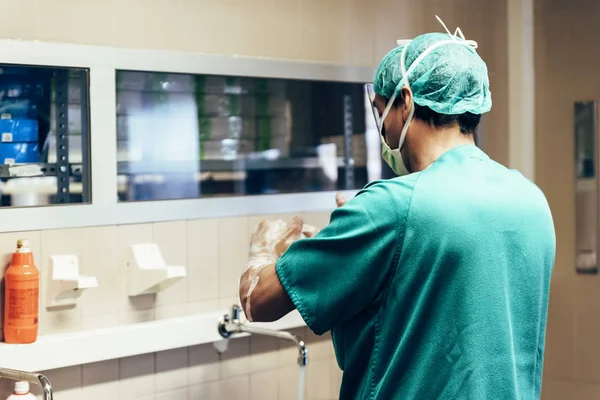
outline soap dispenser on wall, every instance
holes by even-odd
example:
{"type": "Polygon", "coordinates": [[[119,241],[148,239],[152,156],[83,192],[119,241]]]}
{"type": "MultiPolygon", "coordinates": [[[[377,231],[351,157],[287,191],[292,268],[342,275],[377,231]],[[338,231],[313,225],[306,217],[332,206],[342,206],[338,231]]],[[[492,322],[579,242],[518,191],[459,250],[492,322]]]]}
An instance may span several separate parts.
{"type": "Polygon", "coordinates": [[[48,277],[47,284],[46,309],[63,308],[70,308],[75,307],[84,290],[97,287],[98,282],[96,277],[80,275],[79,261],[76,255],[55,255],[51,257],[51,272],[48,277]]]}
{"type": "Polygon", "coordinates": [[[132,297],[149,294],[159,293],[183,278],[187,275],[185,266],[171,266],[167,265],[161,253],[159,246],[155,243],[147,243],[134,245],[129,248],[127,260],[128,274],[128,295],[132,297]]]}

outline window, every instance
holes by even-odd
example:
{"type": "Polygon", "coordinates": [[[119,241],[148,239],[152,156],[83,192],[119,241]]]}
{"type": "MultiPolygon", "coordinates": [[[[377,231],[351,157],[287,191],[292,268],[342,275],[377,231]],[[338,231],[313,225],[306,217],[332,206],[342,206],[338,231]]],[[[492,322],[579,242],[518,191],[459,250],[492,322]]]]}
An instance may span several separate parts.
{"type": "Polygon", "coordinates": [[[53,204],[90,203],[89,163],[88,71],[84,69],[5,65],[0,65],[0,203],[1,207],[14,206],[37,206],[53,204]]]}
{"type": "Polygon", "coordinates": [[[362,83],[272,79],[123,71],[117,71],[117,132],[118,194],[121,201],[161,200],[206,197],[291,193],[360,188],[367,183],[367,155],[365,97],[362,83]]]}

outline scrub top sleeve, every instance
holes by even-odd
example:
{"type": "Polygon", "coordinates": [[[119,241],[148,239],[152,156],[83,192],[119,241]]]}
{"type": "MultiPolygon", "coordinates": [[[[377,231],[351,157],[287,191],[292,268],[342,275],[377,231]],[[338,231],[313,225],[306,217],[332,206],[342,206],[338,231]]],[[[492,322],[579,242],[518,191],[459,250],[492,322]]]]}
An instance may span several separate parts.
{"type": "Polygon", "coordinates": [[[405,230],[405,221],[412,190],[400,181],[375,183],[365,188],[353,199],[332,213],[330,224],[313,238],[301,240],[293,244],[277,263],[276,271],[283,286],[306,323],[317,334],[323,334],[338,324],[352,318],[372,303],[377,297],[398,258],[398,253],[405,230]]]}

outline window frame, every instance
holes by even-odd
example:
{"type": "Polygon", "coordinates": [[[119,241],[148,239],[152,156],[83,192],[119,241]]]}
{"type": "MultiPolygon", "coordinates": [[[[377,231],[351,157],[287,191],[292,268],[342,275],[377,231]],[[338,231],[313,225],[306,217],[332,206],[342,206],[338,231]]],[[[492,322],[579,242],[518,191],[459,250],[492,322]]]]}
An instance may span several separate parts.
{"type": "MultiPolygon", "coordinates": [[[[116,70],[124,70],[156,72],[294,79],[322,80],[361,83],[371,81],[374,71],[374,67],[338,65],[324,63],[280,60],[237,56],[199,54],[169,51],[124,49],[71,44],[64,44],[8,40],[1,40],[0,45],[0,63],[30,66],[89,68],[90,166],[92,202],[88,204],[56,205],[18,208],[8,207],[0,209],[0,232],[9,232],[94,226],[145,223],[180,220],[244,216],[251,215],[307,212],[327,210],[334,207],[334,192],[308,192],[302,193],[134,202],[118,202],[116,193],[117,183],[117,155],[116,70]]],[[[345,192],[349,197],[358,191],[345,192]]]]}

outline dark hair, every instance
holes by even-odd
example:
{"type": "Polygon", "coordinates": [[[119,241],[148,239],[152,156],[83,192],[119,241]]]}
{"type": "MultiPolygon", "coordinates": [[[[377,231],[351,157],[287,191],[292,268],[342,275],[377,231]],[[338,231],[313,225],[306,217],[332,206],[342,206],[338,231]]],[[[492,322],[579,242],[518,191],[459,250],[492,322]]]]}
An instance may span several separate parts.
{"type": "MultiPolygon", "coordinates": [[[[415,103],[415,110],[414,117],[430,125],[438,128],[451,126],[457,124],[459,126],[461,133],[475,135],[477,132],[477,128],[481,120],[481,115],[468,112],[461,114],[454,114],[450,115],[437,113],[428,107],[420,106],[415,103]]],[[[404,98],[399,95],[394,103],[394,107],[396,107],[404,104],[404,98]]]]}

